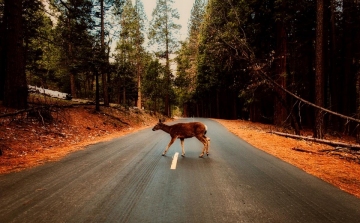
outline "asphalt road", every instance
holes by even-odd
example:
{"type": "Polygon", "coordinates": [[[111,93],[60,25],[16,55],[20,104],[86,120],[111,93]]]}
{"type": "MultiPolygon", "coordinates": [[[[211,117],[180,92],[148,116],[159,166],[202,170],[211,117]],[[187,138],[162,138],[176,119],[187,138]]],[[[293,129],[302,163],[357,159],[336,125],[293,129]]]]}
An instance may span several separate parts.
{"type": "MultiPolygon", "coordinates": [[[[195,222],[287,222],[339,222],[343,223],[360,222],[360,199],[346,193],[282,161],[254,148],[228,131],[215,121],[204,119],[194,119],[203,122],[209,127],[207,136],[211,138],[210,157],[197,158],[201,152],[202,144],[194,138],[185,140],[186,158],[178,157],[176,169],[170,169],[175,152],[181,154],[180,139],[173,144],[166,157],[160,156],[170,139],[167,134],[161,131],[152,132],[150,128],[114,140],[93,145],[82,151],[73,153],[62,160],[24,171],[0,176],[0,222],[117,222],[195,222]]],[[[193,118],[180,121],[193,121],[193,118]]]]}

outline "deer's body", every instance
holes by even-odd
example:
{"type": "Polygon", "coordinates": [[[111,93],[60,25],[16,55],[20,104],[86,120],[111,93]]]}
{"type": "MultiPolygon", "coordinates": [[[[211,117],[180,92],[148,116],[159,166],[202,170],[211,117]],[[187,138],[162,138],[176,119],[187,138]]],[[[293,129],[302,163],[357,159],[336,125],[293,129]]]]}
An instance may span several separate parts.
{"type": "Polygon", "coordinates": [[[206,137],[205,135],[207,131],[207,126],[200,122],[180,123],[172,125],[167,125],[163,123],[162,123],[160,119],[158,124],[154,126],[153,131],[159,130],[160,129],[167,133],[171,136],[171,140],[162,155],[164,156],[167,152],[169,148],[174,142],[178,137],[181,141],[182,152],[182,156],[185,156],[184,145],[184,140],[185,138],[189,138],[196,137],[199,141],[203,143],[204,146],[202,152],[199,157],[203,157],[206,151],[207,156],[208,154],[209,156],[208,150],[210,138],[206,137]]]}

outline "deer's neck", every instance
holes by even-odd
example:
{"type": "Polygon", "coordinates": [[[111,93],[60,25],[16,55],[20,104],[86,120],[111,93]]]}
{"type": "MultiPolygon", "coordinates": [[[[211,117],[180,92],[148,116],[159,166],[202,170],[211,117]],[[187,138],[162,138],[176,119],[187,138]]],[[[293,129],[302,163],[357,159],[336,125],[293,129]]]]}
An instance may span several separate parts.
{"type": "Polygon", "coordinates": [[[170,133],[171,128],[172,127],[164,124],[161,129],[162,130],[165,132],[170,133]]]}

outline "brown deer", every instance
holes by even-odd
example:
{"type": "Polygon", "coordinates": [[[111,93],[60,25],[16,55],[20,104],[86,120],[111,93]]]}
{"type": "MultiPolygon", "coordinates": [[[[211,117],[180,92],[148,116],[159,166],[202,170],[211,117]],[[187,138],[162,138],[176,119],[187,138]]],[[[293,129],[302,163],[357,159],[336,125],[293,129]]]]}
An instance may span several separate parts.
{"type": "Polygon", "coordinates": [[[171,139],[165,150],[162,155],[165,156],[169,148],[174,142],[178,137],[181,141],[182,153],[183,158],[185,155],[184,144],[184,140],[185,138],[189,138],[196,137],[199,141],[203,143],[204,146],[202,152],[199,157],[203,158],[205,151],[208,157],[209,153],[208,151],[209,147],[209,143],[210,139],[204,135],[207,133],[207,126],[200,122],[180,123],[172,125],[168,125],[164,124],[160,119],[159,122],[154,126],[152,130],[155,131],[160,129],[169,134],[170,134],[171,138],[171,139]]]}

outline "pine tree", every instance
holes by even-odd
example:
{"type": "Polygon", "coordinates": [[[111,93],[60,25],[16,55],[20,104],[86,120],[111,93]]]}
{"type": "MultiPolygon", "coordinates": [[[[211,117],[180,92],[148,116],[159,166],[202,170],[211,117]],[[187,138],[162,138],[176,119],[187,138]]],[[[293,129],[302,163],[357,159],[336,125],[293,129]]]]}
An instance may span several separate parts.
{"type": "Polygon", "coordinates": [[[136,50],[135,56],[136,58],[136,63],[135,68],[136,66],[137,86],[138,97],[137,100],[137,107],[141,109],[142,107],[142,97],[141,90],[142,74],[144,71],[145,64],[144,60],[144,56],[145,50],[142,45],[143,45],[145,39],[144,36],[143,32],[145,31],[145,27],[144,23],[146,20],[146,15],[144,11],[144,7],[141,1],[142,0],[136,0],[135,3],[135,13],[136,17],[135,24],[135,34],[134,39],[136,50]]]}
{"type": "Polygon", "coordinates": [[[177,92],[177,96],[179,99],[179,105],[182,106],[182,117],[189,117],[188,105],[194,93],[195,89],[195,80],[194,75],[191,70],[191,59],[194,55],[193,54],[194,52],[189,50],[189,44],[188,40],[183,42],[179,51],[175,59],[177,64],[177,68],[176,77],[174,83],[177,92]]]}
{"type": "Polygon", "coordinates": [[[0,100],[2,101],[4,97],[5,78],[5,57],[6,59],[4,47],[5,35],[4,36],[5,32],[6,29],[4,19],[4,0],[0,0],[0,100]]]}
{"type": "Polygon", "coordinates": [[[87,0],[72,0],[65,2],[59,0],[58,5],[58,9],[61,14],[58,19],[58,24],[56,28],[58,35],[56,41],[61,44],[62,49],[61,52],[61,60],[59,65],[61,65],[64,74],[70,74],[70,86],[72,97],[78,97],[78,74],[83,71],[83,68],[89,69],[87,64],[90,60],[92,53],[93,39],[90,32],[94,24],[93,18],[91,16],[93,5],[91,1],[87,0]]]}
{"type": "Polygon", "coordinates": [[[145,51],[142,45],[144,41],[144,24],[145,16],[142,4],[140,1],[136,1],[134,7],[131,0],[127,0],[125,4],[120,22],[121,26],[121,30],[119,40],[117,47],[117,60],[119,71],[122,77],[118,76],[119,85],[118,86],[122,88],[123,92],[123,101],[125,104],[126,98],[126,93],[125,78],[131,78],[126,83],[131,85],[136,82],[137,96],[136,101],[136,105],[140,108],[142,107],[141,102],[141,75],[144,71],[144,63],[143,59],[144,57],[145,51]]]}
{"type": "Polygon", "coordinates": [[[132,38],[134,34],[133,25],[135,18],[135,11],[131,0],[127,0],[125,3],[120,21],[121,29],[119,40],[117,44],[116,51],[117,73],[118,75],[116,78],[117,87],[120,91],[118,97],[118,103],[126,104],[126,89],[129,84],[128,80],[134,80],[135,76],[134,68],[132,63],[133,61],[134,50],[133,45],[133,40],[132,38]]]}
{"type": "MultiPolygon", "coordinates": [[[[187,52],[190,53],[189,58],[189,64],[190,66],[188,71],[189,73],[189,77],[191,80],[191,86],[195,86],[195,80],[197,72],[197,60],[199,52],[200,34],[200,32],[204,16],[205,10],[205,1],[203,0],[196,0],[194,3],[191,13],[190,21],[189,22],[188,37],[187,52]]],[[[195,89],[190,90],[194,92],[195,89]]]]}
{"type": "Polygon", "coordinates": [[[108,63],[108,58],[106,57],[105,42],[105,5],[104,0],[99,0],[100,2],[100,47],[101,51],[99,56],[103,61],[102,60],[103,65],[100,70],[101,71],[102,81],[103,92],[104,106],[109,106],[109,102],[108,85],[108,78],[107,72],[105,67],[108,63]]]}
{"type": "MultiPolygon", "coordinates": [[[[274,59],[275,67],[275,72],[277,83],[284,88],[287,88],[287,75],[286,71],[287,61],[287,44],[286,21],[286,5],[287,1],[283,0],[284,1],[277,1],[276,9],[277,7],[279,12],[275,14],[278,16],[275,18],[276,29],[275,30],[276,37],[275,54],[275,61],[274,59]]],[[[287,120],[286,101],[286,93],[280,89],[276,89],[275,93],[274,112],[274,124],[278,126],[283,126],[287,120]]]]}
{"type": "Polygon", "coordinates": [[[243,27],[243,23],[247,18],[250,12],[243,10],[244,4],[246,5],[246,1],[237,2],[232,1],[210,0],[207,6],[200,34],[199,53],[197,59],[198,64],[197,85],[197,93],[196,97],[200,99],[199,103],[205,103],[203,107],[196,110],[206,112],[206,116],[226,118],[236,118],[239,91],[250,81],[246,78],[249,72],[247,72],[252,55],[252,51],[249,46],[243,27]]]}
{"type": "Polygon", "coordinates": [[[180,106],[182,106],[183,116],[187,117],[186,116],[190,115],[189,106],[192,97],[195,92],[196,83],[197,67],[197,61],[200,37],[200,31],[203,18],[205,10],[205,0],[196,0],[192,8],[190,20],[189,19],[188,38],[182,44],[176,58],[177,68],[177,73],[175,81],[175,85],[177,90],[177,95],[179,99],[180,106]]]}
{"type": "MultiPolygon", "coordinates": [[[[96,56],[95,63],[93,67],[94,71],[93,72],[97,75],[101,75],[102,89],[104,104],[105,106],[109,106],[110,100],[109,87],[111,79],[111,66],[109,62],[110,52],[110,43],[112,38],[109,35],[110,31],[109,25],[106,18],[107,12],[112,9],[113,14],[117,16],[121,16],[125,0],[97,0],[98,5],[94,5],[94,19],[96,24],[95,27],[98,33],[97,33],[95,42],[97,55],[96,56]],[[109,39],[108,43],[105,41],[109,39]]],[[[99,79],[96,75],[96,109],[98,110],[99,99],[98,95],[100,94],[99,83],[99,79]]]]}
{"type": "Polygon", "coordinates": [[[152,14],[153,18],[150,24],[149,34],[150,44],[154,45],[157,44],[157,50],[156,54],[159,59],[165,59],[166,65],[165,64],[166,69],[165,76],[166,83],[165,88],[165,109],[164,114],[171,117],[170,102],[171,87],[172,85],[171,81],[170,58],[170,54],[174,53],[178,45],[175,35],[181,27],[181,26],[175,23],[174,19],[179,19],[179,15],[176,9],[172,9],[173,0],[157,0],[156,8],[154,10],[152,14]]]}
{"type": "MultiPolygon", "coordinates": [[[[317,0],[317,14],[316,25],[317,23],[316,30],[316,49],[315,53],[316,55],[315,68],[316,72],[315,79],[315,104],[321,107],[324,107],[324,80],[325,82],[324,73],[324,0],[317,0]]],[[[314,137],[321,139],[324,137],[324,115],[322,110],[316,109],[315,114],[315,120],[314,137]]]]}
{"type": "Polygon", "coordinates": [[[158,112],[160,108],[162,105],[159,100],[164,97],[165,94],[164,89],[165,82],[163,76],[164,78],[165,72],[165,67],[160,63],[158,59],[155,59],[150,61],[144,76],[144,82],[143,80],[142,90],[149,100],[148,102],[147,100],[147,105],[148,109],[153,111],[158,112]]]}
{"type": "MultiPolygon", "coordinates": [[[[24,26],[26,30],[24,33],[25,59],[26,65],[26,72],[28,83],[31,85],[41,86],[56,90],[62,85],[54,77],[54,72],[56,69],[56,63],[59,59],[59,49],[58,44],[56,44],[54,40],[55,35],[54,29],[54,25],[49,16],[45,12],[40,0],[38,1],[27,0],[24,5],[28,8],[25,10],[24,19],[26,22],[24,26]]],[[[61,89],[59,90],[63,91],[66,89],[61,89]]]]}
{"type": "Polygon", "coordinates": [[[23,42],[23,7],[22,0],[5,0],[4,19],[5,34],[2,47],[4,54],[2,55],[5,62],[3,63],[4,69],[1,69],[1,75],[4,75],[4,95],[3,102],[4,106],[20,109],[23,109],[27,107],[27,98],[28,94],[25,70],[25,66],[23,42]]]}

